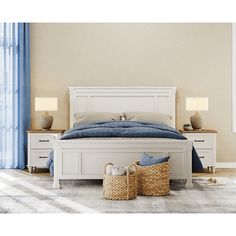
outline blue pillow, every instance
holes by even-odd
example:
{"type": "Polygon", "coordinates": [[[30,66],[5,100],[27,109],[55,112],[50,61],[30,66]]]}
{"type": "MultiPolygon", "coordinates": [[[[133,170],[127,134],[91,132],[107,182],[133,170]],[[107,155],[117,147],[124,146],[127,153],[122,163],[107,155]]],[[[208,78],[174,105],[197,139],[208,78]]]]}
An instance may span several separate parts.
{"type": "Polygon", "coordinates": [[[141,159],[139,163],[140,166],[147,166],[159,164],[164,162],[168,162],[168,161],[170,157],[171,156],[162,157],[164,156],[151,156],[145,153],[143,153],[141,157],[141,159]]]}

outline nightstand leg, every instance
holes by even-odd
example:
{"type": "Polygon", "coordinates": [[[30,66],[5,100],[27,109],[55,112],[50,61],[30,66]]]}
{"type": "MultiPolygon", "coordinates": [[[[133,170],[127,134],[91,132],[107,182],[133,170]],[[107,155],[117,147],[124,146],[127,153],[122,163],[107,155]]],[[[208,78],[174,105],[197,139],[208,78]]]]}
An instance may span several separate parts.
{"type": "Polygon", "coordinates": [[[60,189],[60,183],[59,179],[55,179],[55,177],[53,183],[53,188],[56,189],[60,189]]]}
{"type": "Polygon", "coordinates": [[[211,172],[214,174],[216,170],[216,167],[215,166],[211,166],[211,172]]]}
{"type": "Polygon", "coordinates": [[[214,174],[216,170],[216,167],[214,166],[210,166],[206,167],[208,168],[208,173],[213,173],[214,174]]]}
{"type": "Polygon", "coordinates": [[[211,173],[211,167],[209,166],[207,167],[208,173],[211,173]]]}
{"type": "Polygon", "coordinates": [[[33,169],[32,165],[31,167],[30,165],[28,168],[29,173],[31,174],[33,169]]]}

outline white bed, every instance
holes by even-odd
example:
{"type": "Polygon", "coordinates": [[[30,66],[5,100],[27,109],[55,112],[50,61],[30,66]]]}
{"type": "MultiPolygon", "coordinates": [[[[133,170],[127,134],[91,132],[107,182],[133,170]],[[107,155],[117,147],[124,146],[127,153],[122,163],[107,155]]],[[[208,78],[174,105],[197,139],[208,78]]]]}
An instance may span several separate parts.
{"type": "MultiPolygon", "coordinates": [[[[102,179],[104,166],[106,163],[111,162],[120,165],[126,165],[138,159],[142,152],[153,154],[159,154],[170,155],[170,179],[186,179],[186,188],[192,188],[192,142],[187,140],[163,139],[155,138],[87,138],[85,139],[57,140],[53,141],[54,157],[54,179],[53,188],[60,188],[60,180],[73,179],[102,179]]],[[[70,99],[70,127],[72,127],[74,122],[73,114],[79,112],[112,112],[121,113],[127,111],[157,112],[172,115],[172,126],[175,127],[175,101],[176,87],[69,87],[70,99]]]]}

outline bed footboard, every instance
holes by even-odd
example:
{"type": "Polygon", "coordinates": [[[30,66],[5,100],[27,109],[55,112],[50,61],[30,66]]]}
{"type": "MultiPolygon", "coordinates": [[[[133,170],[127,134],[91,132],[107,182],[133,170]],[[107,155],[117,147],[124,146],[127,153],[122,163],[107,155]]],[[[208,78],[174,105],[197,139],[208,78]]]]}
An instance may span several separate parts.
{"type": "Polygon", "coordinates": [[[192,142],[187,140],[161,139],[106,139],[101,139],[99,140],[91,139],[83,140],[76,139],[72,140],[53,140],[54,156],[54,177],[53,188],[60,188],[60,180],[77,179],[102,179],[104,167],[106,163],[111,162],[115,164],[125,166],[140,158],[141,154],[144,152],[154,155],[170,155],[169,165],[170,163],[170,179],[182,179],[186,180],[185,188],[192,188],[192,142]]]}

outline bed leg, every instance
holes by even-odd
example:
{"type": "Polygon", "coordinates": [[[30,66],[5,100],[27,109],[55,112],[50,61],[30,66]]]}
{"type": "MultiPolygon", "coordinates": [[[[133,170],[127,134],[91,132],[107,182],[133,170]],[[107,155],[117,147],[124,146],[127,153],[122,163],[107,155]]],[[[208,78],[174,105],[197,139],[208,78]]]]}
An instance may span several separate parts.
{"type": "Polygon", "coordinates": [[[187,172],[185,188],[189,189],[193,188],[192,177],[192,149],[193,145],[191,141],[190,143],[187,147],[186,152],[186,164],[187,170],[186,170],[187,172]]]}
{"type": "Polygon", "coordinates": [[[191,181],[187,179],[185,186],[185,188],[190,189],[194,188],[193,187],[192,179],[191,181]]]}
{"type": "Polygon", "coordinates": [[[55,177],[53,183],[53,188],[56,189],[60,189],[61,188],[60,184],[60,180],[59,179],[55,179],[55,177]]]}
{"type": "Polygon", "coordinates": [[[62,170],[61,164],[62,160],[62,151],[60,147],[58,142],[55,142],[58,140],[53,140],[52,145],[53,143],[54,157],[54,175],[53,188],[55,189],[59,189],[61,188],[60,183],[60,177],[59,179],[60,174],[63,174],[59,172],[61,171],[59,170],[62,170]]]}

